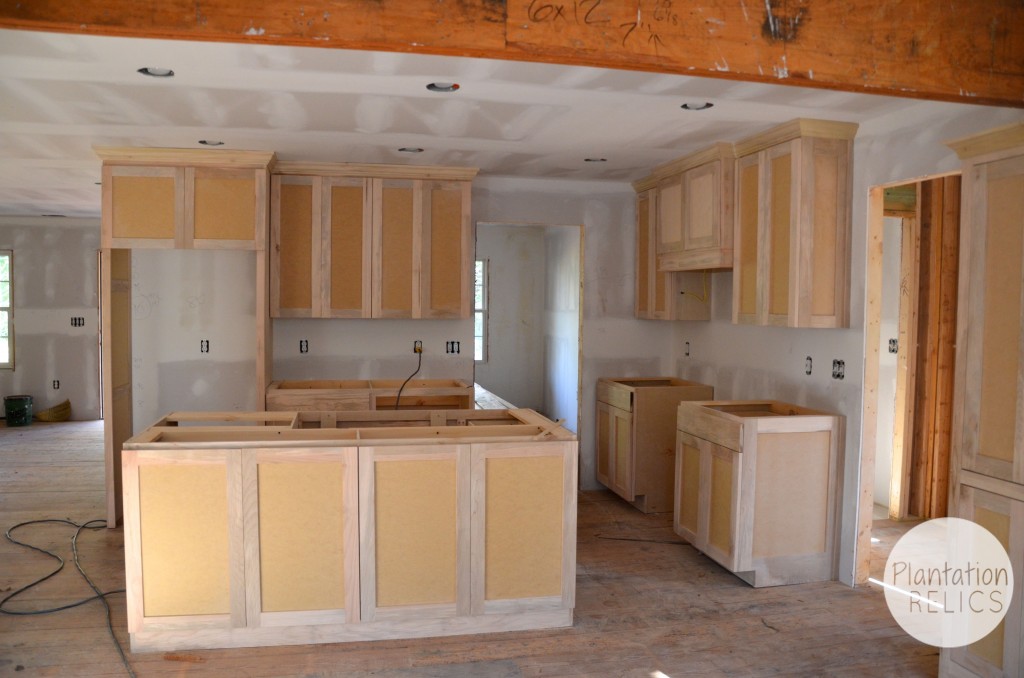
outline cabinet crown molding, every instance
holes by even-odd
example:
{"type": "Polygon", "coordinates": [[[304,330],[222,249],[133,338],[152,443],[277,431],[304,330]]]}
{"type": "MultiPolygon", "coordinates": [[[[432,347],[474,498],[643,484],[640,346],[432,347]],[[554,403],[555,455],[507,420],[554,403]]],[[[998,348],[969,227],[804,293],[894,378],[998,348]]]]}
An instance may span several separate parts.
{"type": "Polygon", "coordinates": [[[944,142],[948,146],[954,150],[961,159],[967,159],[1007,150],[1024,145],[1024,121],[1022,121],[976,134],[944,142]]]}
{"type": "Polygon", "coordinates": [[[304,175],[375,178],[454,180],[471,180],[478,174],[478,168],[414,165],[371,164],[357,163],[313,163],[297,161],[281,161],[274,164],[273,173],[280,175],[304,175]]]}
{"type": "Polygon", "coordinates": [[[116,147],[94,146],[93,151],[102,159],[104,164],[126,165],[169,166],[215,166],[223,168],[269,168],[275,164],[276,154],[271,151],[255,151],[143,147],[116,147]]]}
{"type": "Polygon", "coordinates": [[[852,123],[804,118],[798,118],[735,143],[736,157],[743,157],[800,137],[810,137],[849,140],[854,138],[859,126],[857,123],[852,123]]]}
{"type": "Polygon", "coordinates": [[[734,160],[736,155],[733,144],[726,142],[719,142],[702,150],[682,157],[655,167],[648,176],[633,182],[632,186],[638,193],[654,187],[657,183],[665,178],[680,174],[686,170],[695,168],[717,160],[734,160]]]}

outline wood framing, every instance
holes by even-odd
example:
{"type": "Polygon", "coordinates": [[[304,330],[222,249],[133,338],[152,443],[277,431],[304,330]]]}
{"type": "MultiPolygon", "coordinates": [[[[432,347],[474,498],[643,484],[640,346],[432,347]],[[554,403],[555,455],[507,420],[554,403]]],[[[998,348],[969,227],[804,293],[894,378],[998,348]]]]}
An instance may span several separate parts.
{"type": "Polygon", "coordinates": [[[469,411],[458,412],[351,412],[337,428],[304,429],[302,413],[173,413],[128,442],[124,456],[126,572],[132,651],[359,641],[571,626],[575,595],[577,442],[565,428],[529,410],[469,411]]]}
{"type": "Polygon", "coordinates": [[[151,12],[140,12],[130,0],[55,5],[1,0],[0,27],[124,36],[430,53],[654,71],[973,103],[1024,106],[1024,74],[1014,66],[1024,61],[1024,10],[1018,4],[987,0],[970,6],[889,0],[808,0],[755,4],[738,0],[692,4],[641,2],[637,0],[473,0],[452,6],[427,0],[387,2],[312,0],[298,7],[287,0],[269,0],[257,8],[237,0],[209,0],[198,13],[188,3],[174,2],[151,12]]]}

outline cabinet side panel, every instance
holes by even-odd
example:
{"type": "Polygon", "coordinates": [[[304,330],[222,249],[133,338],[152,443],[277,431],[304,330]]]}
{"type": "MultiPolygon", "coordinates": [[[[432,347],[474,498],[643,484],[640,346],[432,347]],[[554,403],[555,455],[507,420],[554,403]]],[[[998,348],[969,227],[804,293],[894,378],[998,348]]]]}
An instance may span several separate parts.
{"type": "Polygon", "coordinates": [[[818,554],[826,551],[828,533],[830,450],[830,433],[826,431],[792,433],[762,433],[758,435],[753,530],[753,558],[818,554]]]}
{"type": "Polygon", "coordinates": [[[173,176],[123,176],[113,175],[112,180],[112,201],[113,209],[112,228],[113,238],[175,239],[175,217],[177,210],[175,195],[175,180],[173,176]]]}
{"type": "Polygon", "coordinates": [[[757,312],[757,281],[759,193],[759,166],[755,163],[744,166],[741,170],[739,180],[740,185],[739,192],[737,245],[740,251],[739,259],[736,263],[739,276],[739,314],[752,315],[757,312]]]}
{"type": "Polygon", "coordinates": [[[312,463],[261,463],[258,467],[260,565],[262,612],[337,609],[345,608],[343,519],[344,515],[344,464],[339,462],[312,463]]]}
{"type": "MultiPolygon", "coordinates": [[[[839,209],[836,198],[843,193],[838,183],[840,178],[839,157],[834,153],[814,153],[814,183],[815,187],[812,232],[811,288],[811,313],[815,316],[831,316],[836,313],[837,277],[838,262],[837,241],[839,209]]],[[[818,149],[817,143],[813,148],[818,149]]]]}
{"type": "Polygon", "coordinates": [[[139,468],[141,545],[144,613],[146,617],[188,615],[225,614],[230,612],[227,476],[226,466],[214,464],[181,465],[144,465],[139,468]]]}
{"type": "Polygon", "coordinates": [[[633,457],[632,418],[628,415],[613,416],[612,425],[614,429],[614,482],[618,492],[632,502],[634,489],[633,476],[633,457]]]}
{"type": "Polygon", "coordinates": [[[792,155],[787,153],[770,159],[770,227],[769,254],[770,268],[768,284],[768,314],[786,316],[789,312],[790,263],[792,172],[792,155]]]}
{"type": "Polygon", "coordinates": [[[416,461],[376,461],[375,466],[376,582],[378,607],[424,604],[454,603],[456,599],[456,464],[455,459],[416,461]]]}
{"type": "Polygon", "coordinates": [[[464,254],[462,250],[462,187],[450,188],[434,187],[430,193],[430,284],[430,310],[456,315],[461,312],[464,268],[464,254]]]}
{"type": "Polygon", "coordinates": [[[607,406],[603,406],[599,403],[597,409],[597,452],[597,475],[599,480],[607,486],[610,481],[610,465],[611,447],[610,432],[612,421],[607,406]]]}
{"type": "Polygon", "coordinates": [[[313,190],[311,185],[286,184],[282,183],[280,187],[280,252],[279,256],[280,294],[280,307],[291,309],[312,309],[312,210],[313,190]]]}
{"type": "Polygon", "coordinates": [[[561,456],[492,458],[486,461],[485,540],[485,600],[491,600],[561,595],[562,586],[563,460],[561,456]]]}
{"type": "Polygon", "coordinates": [[[1021,310],[1022,280],[1021,265],[1024,260],[1024,230],[1021,226],[1021,216],[1024,212],[1024,175],[990,178],[987,193],[988,198],[984,276],[984,309],[978,455],[1012,463],[1015,449],[1015,429],[1021,406],[1018,400],[1018,380],[1020,368],[1021,310]]]}
{"type": "Polygon", "coordinates": [[[362,186],[331,186],[331,267],[330,278],[331,284],[330,297],[332,310],[349,310],[362,308],[363,286],[364,216],[363,212],[364,198],[364,190],[362,186]]]}
{"type": "MultiPolygon", "coordinates": [[[[1003,668],[1003,655],[1005,640],[1005,618],[987,636],[965,648],[967,653],[979,657],[986,663],[998,668],[1003,668]]],[[[973,521],[990,532],[1009,552],[1010,546],[1010,515],[984,508],[976,505],[973,509],[973,521]]]]}
{"type": "Polygon", "coordinates": [[[200,240],[242,240],[251,241],[255,240],[256,216],[255,196],[256,192],[254,173],[249,171],[247,176],[224,176],[216,171],[197,168],[195,172],[194,198],[195,202],[194,221],[194,238],[200,240]]]}
{"type": "Polygon", "coordinates": [[[642,318],[647,317],[650,311],[649,301],[651,272],[650,267],[650,253],[651,249],[649,223],[651,206],[649,197],[645,194],[637,198],[637,237],[636,274],[637,278],[636,293],[636,315],[642,318]]]}
{"type": "Polygon", "coordinates": [[[381,306],[384,311],[400,311],[412,313],[413,262],[412,258],[413,242],[412,226],[413,222],[413,187],[401,187],[385,186],[382,190],[382,244],[381,279],[382,291],[381,306]]]}

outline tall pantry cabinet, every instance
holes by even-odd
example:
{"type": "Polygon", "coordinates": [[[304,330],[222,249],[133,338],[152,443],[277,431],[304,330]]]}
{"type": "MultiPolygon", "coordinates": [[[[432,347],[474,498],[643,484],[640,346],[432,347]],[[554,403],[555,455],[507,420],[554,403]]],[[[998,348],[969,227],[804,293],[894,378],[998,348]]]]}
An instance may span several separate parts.
{"type": "Polygon", "coordinates": [[[971,520],[988,529],[1006,548],[1013,567],[1015,586],[1006,617],[992,633],[970,646],[941,651],[940,676],[1024,676],[1024,610],[1022,594],[1024,579],[1024,329],[1024,122],[949,143],[963,161],[959,299],[950,496],[951,515],[971,520]]]}

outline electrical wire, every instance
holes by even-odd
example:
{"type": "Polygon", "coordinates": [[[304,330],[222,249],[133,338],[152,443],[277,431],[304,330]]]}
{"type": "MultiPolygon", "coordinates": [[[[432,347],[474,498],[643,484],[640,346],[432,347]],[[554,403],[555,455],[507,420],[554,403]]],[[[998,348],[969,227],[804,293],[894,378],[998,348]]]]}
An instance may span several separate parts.
{"type": "Polygon", "coordinates": [[[52,572],[12,592],[0,601],[0,613],[15,616],[26,616],[50,614],[80,606],[96,600],[100,600],[106,611],[107,630],[118,651],[122,662],[129,676],[135,678],[135,674],[119,641],[114,633],[111,609],[106,599],[110,595],[125,593],[124,589],[102,592],[89,577],[80,563],[77,542],[79,535],[86,529],[94,530],[106,528],[106,521],[101,519],[93,520],[80,524],[68,519],[40,519],[19,523],[6,530],[5,537],[12,543],[39,552],[59,562],[59,566],[52,572]],[[68,525],[77,528],[71,540],[73,561],[78,571],[95,595],[84,599],[53,608],[21,611],[7,609],[4,607],[9,601],[55,576],[63,570],[65,565],[64,559],[57,554],[34,545],[15,539],[11,533],[24,526],[48,523],[68,525]]]}
{"type": "Polygon", "coordinates": [[[707,282],[708,270],[702,270],[703,296],[698,296],[694,293],[683,290],[679,294],[686,296],[686,295],[691,296],[703,303],[707,303],[708,299],[708,291],[707,282]]]}
{"type": "Polygon", "coordinates": [[[418,358],[417,369],[404,381],[399,390],[396,399],[394,409],[399,411],[400,399],[402,392],[411,379],[419,373],[422,363],[422,348],[417,352],[418,358]]]}

